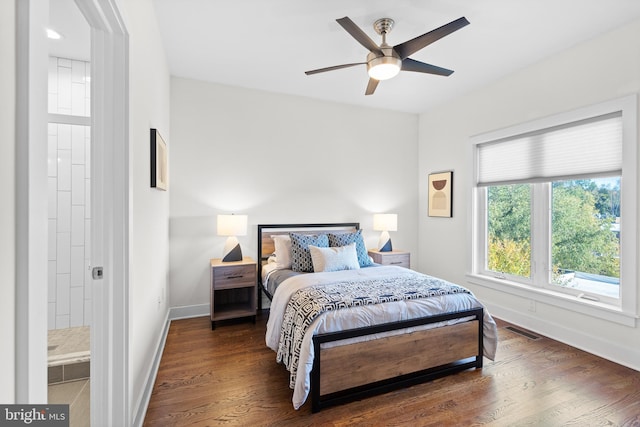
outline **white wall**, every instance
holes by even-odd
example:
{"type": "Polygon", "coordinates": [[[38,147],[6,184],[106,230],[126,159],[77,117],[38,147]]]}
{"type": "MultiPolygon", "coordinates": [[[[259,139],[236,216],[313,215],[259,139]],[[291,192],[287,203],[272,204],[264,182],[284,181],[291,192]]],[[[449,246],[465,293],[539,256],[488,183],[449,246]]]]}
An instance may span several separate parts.
{"type": "Polygon", "coordinates": [[[5,373],[0,384],[0,402],[7,404],[15,402],[15,345],[16,341],[15,304],[15,285],[16,281],[15,270],[15,188],[16,184],[15,173],[16,110],[15,106],[16,96],[16,0],[0,2],[0,49],[3,65],[0,69],[0,91],[3,95],[3,101],[0,105],[0,142],[0,177],[0,198],[3,202],[3,206],[0,210],[0,246],[0,284],[0,322],[0,344],[0,363],[5,373]]]}
{"type": "MultiPolygon", "coordinates": [[[[431,218],[421,215],[419,230],[419,267],[421,271],[461,283],[466,283],[471,245],[470,219],[471,173],[472,169],[469,138],[475,135],[565,111],[640,92],[640,20],[611,33],[577,46],[500,80],[489,86],[420,115],[419,165],[421,171],[454,169],[454,219],[431,218]]],[[[492,311],[507,320],[640,370],[640,330],[587,316],[538,302],[535,314],[528,311],[528,300],[470,284],[470,288],[486,303],[492,311]]],[[[427,209],[426,180],[420,179],[420,213],[427,209]]]]}
{"type": "Polygon", "coordinates": [[[395,248],[410,250],[415,257],[417,249],[416,227],[418,206],[417,115],[356,107],[298,97],[232,87],[178,78],[171,78],[171,125],[170,186],[171,204],[170,235],[170,278],[172,307],[204,305],[207,311],[209,302],[209,259],[221,256],[225,238],[216,236],[216,215],[220,213],[242,213],[248,215],[249,234],[239,238],[245,256],[256,257],[257,245],[256,224],[360,221],[369,248],[377,244],[378,232],[372,231],[372,214],[378,212],[398,213],[398,231],[390,233],[395,248]]]}
{"type": "Polygon", "coordinates": [[[130,408],[133,417],[137,414],[143,393],[148,379],[168,315],[168,302],[166,296],[169,256],[169,235],[168,230],[169,208],[169,192],[159,191],[150,187],[150,128],[158,128],[166,141],[171,153],[170,120],[170,82],[168,68],[151,0],[122,1],[121,11],[129,32],[129,140],[130,226],[129,233],[130,249],[129,264],[130,274],[129,297],[129,348],[130,408]]]}

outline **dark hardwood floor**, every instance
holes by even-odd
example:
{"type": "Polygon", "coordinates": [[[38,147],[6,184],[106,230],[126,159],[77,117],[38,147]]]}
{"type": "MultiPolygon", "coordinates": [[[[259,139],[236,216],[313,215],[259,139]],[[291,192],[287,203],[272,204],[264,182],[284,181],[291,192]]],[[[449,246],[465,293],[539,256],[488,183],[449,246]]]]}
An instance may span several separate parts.
{"type": "Polygon", "coordinates": [[[499,328],[499,344],[496,362],[486,360],[482,370],[470,370],[430,382],[328,409],[312,415],[309,401],[297,412],[291,405],[292,390],[288,389],[288,372],[275,361],[275,355],[264,343],[267,314],[259,315],[255,325],[249,321],[220,323],[213,332],[208,317],[173,321],[170,330],[145,421],[144,426],[211,426],[215,425],[268,426],[298,425],[303,426],[327,425],[460,426],[486,425],[497,426],[640,426],[640,373],[544,337],[533,340],[505,328],[508,323],[497,320],[499,328]]]}

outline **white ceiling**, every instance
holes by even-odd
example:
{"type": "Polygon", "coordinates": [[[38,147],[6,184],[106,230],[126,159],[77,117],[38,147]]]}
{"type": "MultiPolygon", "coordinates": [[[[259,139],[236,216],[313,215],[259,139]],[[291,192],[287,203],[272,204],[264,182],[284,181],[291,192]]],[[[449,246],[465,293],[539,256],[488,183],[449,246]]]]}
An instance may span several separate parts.
{"type": "Polygon", "coordinates": [[[80,11],[75,4],[73,0],[49,0],[50,5],[49,16],[49,27],[62,35],[62,40],[49,40],[49,51],[51,55],[66,58],[86,61],[90,61],[90,28],[80,11]]]}
{"type": "MultiPolygon", "coordinates": [[[[487,84],[555,53],[640,18],[640,0],[632,0],[314,0],[153,0],[160,29],[172,75],[225,84],[364,106],[419,113],[445,101],[487,84]],[[367,51],[334,20],[347,15],[376,42],[381,41],[371,25],[378,18],[389,17],[395,20],[395,25],[387,40],[390,45],[396,45],[463,16],[472,23],[410,56],[417,60],[455,70],[449,78],[404,71],[392,80],[381,82],[373,96],[364,96],[368,78],[365,65],[308,76],[303,71],[329,66],[364,61],[367,51]]],[[[71,0],[50,0],[52,4],[71,0]]]]}

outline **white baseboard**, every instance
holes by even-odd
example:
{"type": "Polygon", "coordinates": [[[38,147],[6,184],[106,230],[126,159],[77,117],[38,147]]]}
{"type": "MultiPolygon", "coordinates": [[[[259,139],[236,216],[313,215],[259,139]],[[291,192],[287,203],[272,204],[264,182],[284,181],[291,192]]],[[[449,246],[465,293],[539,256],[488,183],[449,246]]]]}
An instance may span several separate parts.
{"type": "Polygon", "coordinates": [[[495,317],[579,349],[603,358],[638,371],[640,371],[640,349],[631,346],[627,347],[623,346],[618,343],[608,341],[603,337],[592,335],[580,330],[571,329],[556,323],[551,323],[538,317],[532,317],[523,312],[515,311],[506,307],[489,304],[485,304],[489,312],[495,317]]]}
{"type": "Polygon", "coordinates": [[[143,426],[144,421],[159,368],[160,363],[168,334],[171,321],[169,317],[170,311],[167,311],[164,327],[157,345],[155,355],[144,386],[143,393],[139,401],[137,408],[134,413],[134,419],[133,426],[139,427],[143,426]]]}
{"type": "Polygon", "coordinates": [[[210,316],[210,304],[201,304],[199,305],[184,306],[178,307],[174,307],[170,308],[169,318],[172,320],[183,319],[197,317],[210,316]]]}

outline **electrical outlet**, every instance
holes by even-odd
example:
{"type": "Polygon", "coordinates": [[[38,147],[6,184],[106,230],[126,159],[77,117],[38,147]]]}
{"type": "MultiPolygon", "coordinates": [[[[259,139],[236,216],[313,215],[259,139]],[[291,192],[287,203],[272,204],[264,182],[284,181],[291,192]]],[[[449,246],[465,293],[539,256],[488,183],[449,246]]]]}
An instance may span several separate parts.
{"type": "Polygon", "coordinates": [[[536,301],[534,300],[530,300],[529,303],[528,311],[531,312],[536,312],[536,301]]]}

